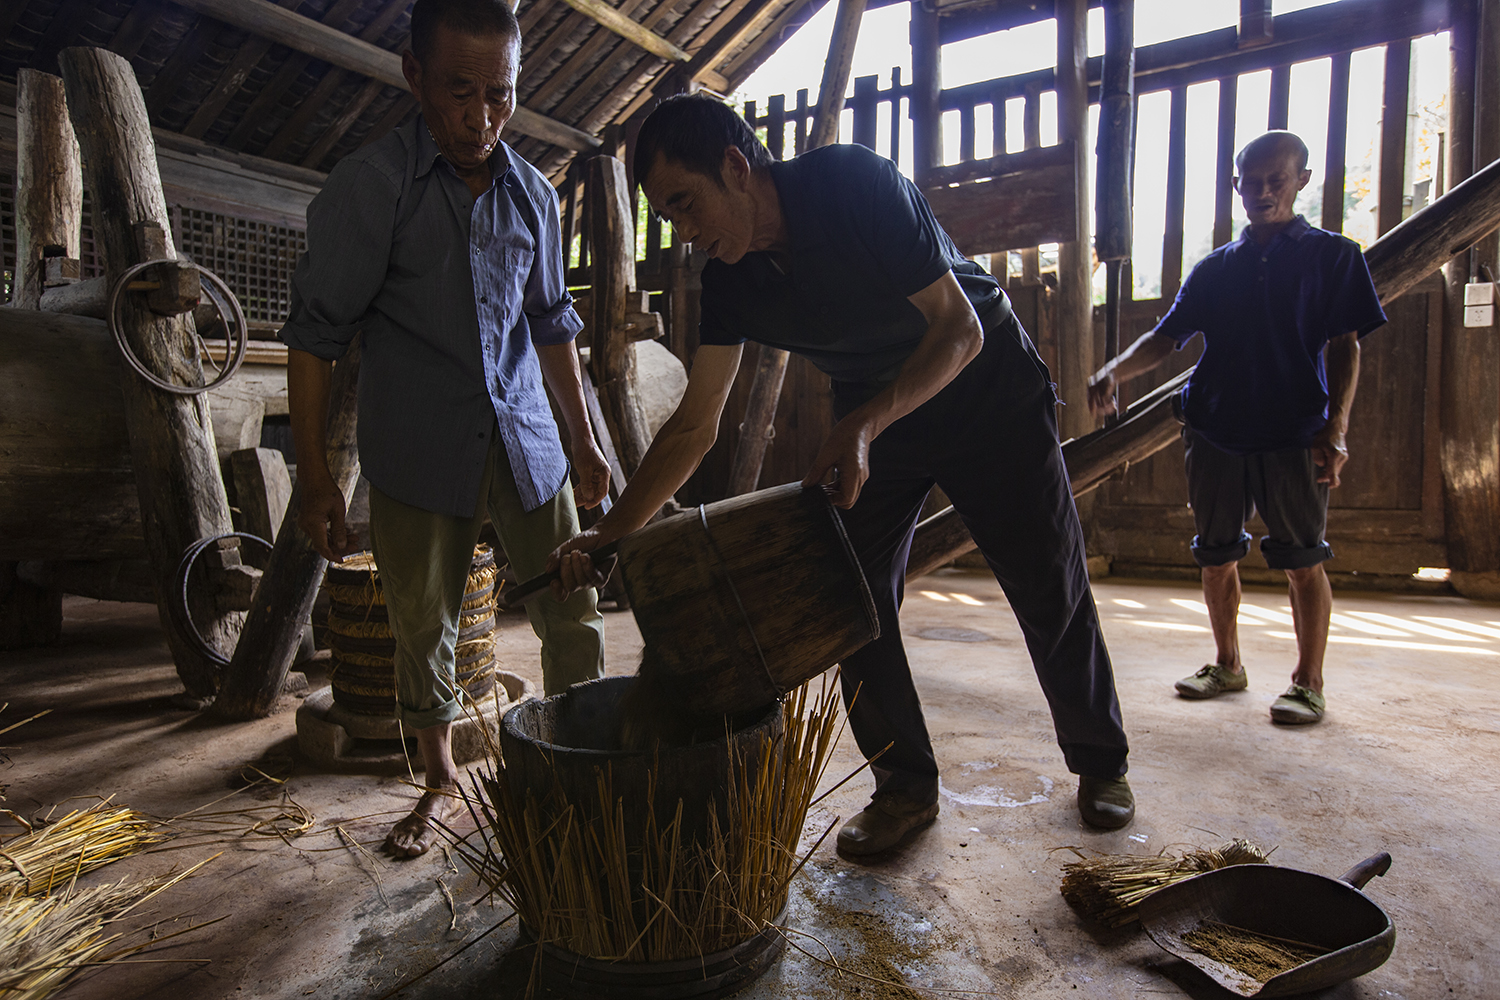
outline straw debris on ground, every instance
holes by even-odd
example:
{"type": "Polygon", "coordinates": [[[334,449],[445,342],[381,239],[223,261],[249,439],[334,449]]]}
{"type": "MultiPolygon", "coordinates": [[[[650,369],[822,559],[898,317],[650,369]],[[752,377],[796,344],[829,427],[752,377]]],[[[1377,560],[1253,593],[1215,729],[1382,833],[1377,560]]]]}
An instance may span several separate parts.
{"type": "Polygon", "coordinates": [[[1178,856],[1169,855],[1166,851],[1156,855],[1109,855],[1085,856],[1076,848],[1065,848],[1079,854],[1080,860],[1065,864],[1060,890],[1067,902],[1083,917],[1113,927],[1122,927],[1136,920],[1139,904],[1146,898],[1163,887],[1204,872],[1239,864],[1266,864],[1270,853],[1240,837],[1216,849],[1192,849],[1178,856]]]}
{"type": "Polygon", "coordinates": [[[1265,935],[1243,928],[1214,921],[1201,921],[1197,928],[1182,935],[1182,941],[1194,950],[1213,960],[1231,967],[1264,984],[1280,974],[1328,953],[1328,949],[1265,935]]]}

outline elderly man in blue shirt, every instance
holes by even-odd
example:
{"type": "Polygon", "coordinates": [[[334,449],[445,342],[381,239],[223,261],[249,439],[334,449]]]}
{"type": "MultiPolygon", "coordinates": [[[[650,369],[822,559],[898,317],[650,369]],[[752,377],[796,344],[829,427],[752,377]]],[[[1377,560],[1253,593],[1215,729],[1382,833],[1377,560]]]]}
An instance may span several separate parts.
{"type": "Polygon", "coordinates": [[[1116,829],[1132,821],[1136,803],[1126,778],[1128,742],[1087,576],[1083,539],[1057,441],[1053,393],[1046,370],[995,278],[959,252],[916,187],[890,161],[859,145],[834,145],[777,163],[739,115],[709,96],[665,100],[641,125],[635,156],[636,175],[652,207],[711,258],[703,273],[701,341],[682,403],[661,429],[615,509],[558,553],[559,589],[600,580],[586,552],[642,525],[689,476],[713,443],[746,339],[799,352],[832,378],[836,424],[805,476],[807,486],[836,473],[835,502],[874,596],[882,634],[842,662],[842,680],[852,733],[872,765],[877,784],[869,805],[841,827],[836,844],[843,855],[863,859],[888,851],[937,818],[940,770],[901,637],[898,615],[913,530],[932,485],[943,488],[988,560],[1023,630],[1067,766],[1079,779],[1077,803],[1085,821],[1116,829]]]}
{"type": "MultiPolygon", "coordinates": [[[[516,571],[524,579],[541,572],[550,550],[578,532],[568,463],[542,382],[550,386],[566,423],[581,503],[596,506],[607,490],[608,468],[588,425],[574,339],[582,326],[565,286],[556,195],[543,176],[498,138],[515,107],[514,87],[520,54],[520,27],[504,0],[417,0],[403,71],[422,108],[419,119],[340,161],[309,208],[308,249],[294,273],[292,311],[280,335],[288,345],[290,402],[302,497],[298,523],[323,556],[335,562],[360,546],[345,526],[344,502],[327,468],[325,428],[332,363],[363,330],[358,422],[361,467],[371,486],[371,538],[396,643],[397,715],[416,735],[425,762],[427,789],[410,815],[394,825],[385,846],[399,857],[425,853],[440,820],[455,807],[451,794],[460,777],[451,755],[451,724],[463,711],[455,681],[457,622],[474,547],[487,512],[516,571]]],[[[548,694],[603,673],[602,621],[591,589],[559,602],[532,602],[531,622],[542,642],[542,666],[548,694]]]]}
{"type": "Polygon", "coordinates": [[[1348,457],[1345,439],[1357,382],[1361,337],[1387,321],[1360,248],[1350,239],[1312,227],[1294,211],[1295,198],[1311,179],[1306,145],[1293,132],[1271,131],[1250,142],[1237,156],[1235,182],[1250,223],[1238,241],[1216,249],[1195,267],[1163,320],[1091,379],[1088,404],[1096,415],[1115,411],[1115,386],[1154,368],[1201,331],[1204,352],[1179,400],[1190,497],[1197,534],[1193,542],[1217,650],[1216,660],[1175,684],[1181,697],[1203,699],[1248,688],[1235,628],[1241,592],[1237,564],[1249,552],[1251,537],[1243,528],[1253,511],[1259,511],[1269,531],[1260,548],[1268,566],[1287,572],[1298,652],[1290,687],[1270,706],[1273,722],[1296,725],[1318,723],[1325,713],[1323,666],[1333,602],[1323,563],[1334,554],[1324,539],[1329,489],[1339,486],[1339,474],[1348,457]]]}

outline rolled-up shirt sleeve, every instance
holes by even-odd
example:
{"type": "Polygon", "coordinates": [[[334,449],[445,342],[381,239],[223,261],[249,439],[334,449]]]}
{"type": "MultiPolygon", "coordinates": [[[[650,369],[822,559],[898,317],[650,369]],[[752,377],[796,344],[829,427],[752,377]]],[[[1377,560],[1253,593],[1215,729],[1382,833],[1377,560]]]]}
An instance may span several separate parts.
{"type": "Polygon", "coordinates": [[[583,323],[574,308],[574,301],[566,286],[564,252],[561,242],[558,199],[554,191],[548,186],[544,191],[547,199],[538,212],[537,248],[523,295],[523,308],[532,342],[540,347],[572,342],[583,328],[583,323]]]}
{"type": "Polygon", "coordinates": [[[399,191],[388,176],[363,161],[346,159],[336,166],[308,208],[307,251],[300,257],[292,279],[289,315],[278,336],[288,346],[330,361],[341,357],[355,334],[359,331],[387,275],[399,191]]]}

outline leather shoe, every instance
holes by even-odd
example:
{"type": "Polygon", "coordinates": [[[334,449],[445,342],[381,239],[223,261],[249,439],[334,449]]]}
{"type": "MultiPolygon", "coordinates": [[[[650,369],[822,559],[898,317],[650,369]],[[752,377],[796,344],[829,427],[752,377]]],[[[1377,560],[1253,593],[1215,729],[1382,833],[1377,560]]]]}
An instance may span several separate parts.
{"type": "Polygon", "coordinates": [[[1084,820],[1092,826],[1104,829],[1119,829],[1130,823],[1135,814],[1135,799],[1125,776],[1110,779],[1080,776],[1077,797],[1077,805],[1084,820]]]}
{"type": "Polygon", "coordinates": [[[1293,683],[1286,692],[1275,700],[1270,709],[1270,714],[1274,722],[1286,725],[1302,725],[1315,724],[1321,720],[1326,710],[1326,701],[1323,695],[1306,687],[1293,683]]]}
{"type": "Polygon", "coordinates": [[[877,854],[894,847],[910,834],[932,823],[939,813],[939,803],[920,805],[890,796],[874,797],[867,807],[844,824],[837,836],[837,848],[840,854],[853,857],[865,857],[877,854]]]}

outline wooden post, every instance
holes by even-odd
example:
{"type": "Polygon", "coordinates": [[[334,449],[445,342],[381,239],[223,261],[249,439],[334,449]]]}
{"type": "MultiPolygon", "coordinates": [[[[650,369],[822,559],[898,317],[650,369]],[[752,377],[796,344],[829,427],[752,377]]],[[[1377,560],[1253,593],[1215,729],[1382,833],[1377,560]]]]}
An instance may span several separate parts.
{"type": "Polygon", "coordinates": [[[1070,404],[1062,408],[1059,430],[1064,437],[1078,437],[1092,430],[1093,422],[1086,405],[1087,381],[1094,371],[1091,264],[1088,211],[1089,147],[1087,140],[1088,109],[1086,17],[1088,0],[1056,0],[1057,56],[1056,85],[1059,142],[1074,140],[1076,161],[1076,208],[1077,230],[1075,239],[1060,244],[1058,263],[1058,327],[1060,396],[1070,404]]]}
{"type": "Polygon", "coordinates": [[[940,105],[941,83],[940,45],[937,9],[920,2],[912,2],[909,28],[912,53],[913,76],[910,106],[913,134],[914,176],[918,187],[925,188],[928,172],[939,165],[941,157],[941,138],[940,105]]]}
{"type": "MultiPolygon", "coordinates": [[[[1330,86],[1330,102],[1327,137],[1321,223],[1321,228],[1333,232],[1343,233],[1344,209],[1350,61],[1350,54],[1346,52],[1334,56],[1331,61],[1330,86]]],[[[1433,201],[1441,192],[1433,191],[1433,201]]]]}
{"type": "Polygon", "coordinates": [[[1384,235],[1403,220],[1406,185],[1408,112],[1411,90],[1412,48],[1410,40],[1390,42],[1386,47],[1378,181],[1378,235],[1384,235]]]}
{"type": "MultiPolygon", "coordinates": [[[[16,256],[11,305],[23,309],[40,308],[47,258],[66,260],[76,266],[79,254],[82,187],[79,147],[69,120],[62,79],[30,68],[18,71],[17,108],[17,161],[15,210],[16,256]]],[[[15,561],[0,561],[0,649],[55,643],[61,634],[61,592],[20,578],[15,561]]]]}
{"type": "Polygon", "coordinates": [[[281,452],[273,449],[254,447],[231,452],[230,463],[239,508],[242,513],[244,530],[275,544],[288,507],[292,487],[287,465],[281,452]]]}
{"type": "MultiPolygon", "coordinates": [[[[230,719],[247,720],[270,715],[300,645],[327,563],[314,549],[296,522],[300,503],[301,483],[294,487],[271,554],[247,616],[242,636],[225,671],[212,713],[230,719]]],[[[352,342],[333,370],[327,428],[328,470],[348,503],[358,478],[357,403],[362,334],[352,342]]]]}
{"type": "Polygon", "coordinates": [[[589,205],[589,239],[592,288],[590,299],[593,327],[590,367],[626,477],[633,476],[652,438],[636,394],[634,349],[626,330],[627,299],[635,284],[634,220],[624,164],[610,155],[590,158],[585,195],[589,205]]]}
{"type": "Polygon", "coordinates": [[[44,281],[44,256],[78,260],[82,206],[82,179],[79,146],[70,122],[62,79],[30,68],[18,71],[17,104],[17,161],[15,214],[16,236],[16,266],[11,305],[22,308],[39,309],[44,281]]]}
{"type": "MultiPolygon", "coordinates": [[[[767,447],[774,432],[773,424],[789,361],[788,352],[761,345],[756,369],[734,450],[726,495],[735,496],[754,491],[758,485],[767,447]]],[[[809,150],[836,142],[861,21],[866,5],[866,0],[840,0],[819,90],[818,105],[806,143],[809,150]]]]}
{"type": "Polygon", "coordinates": [[[839,122],[843,108],[861,21],[866,8],[866,0],[839,0],[828,51],[818,92],[818,104],[808,141],[808,148],[816,148],[837,142],[839,122]]]}
{"type": "MultiPolygon", "coordinates": [[[[1452,247],[1465,247],[1482,237],[1488,253],[1497,251],[1495,228],[1500,225],[1500,159],[1375,242],[1365,256],[1382,303],[1387,305],[1421,283],[1451,254],[1452,247]]],[[[1465,465],[1452,469],[1450,428],[1463,414],[1455,414],[1446,389],[1460,381],[1448,361],[1443,362],[1444,479],[1449,495],[1449,547],[1455,588],[1493,599],[1500,591],[1500,573],[1481,567],[1499,565],[1500,518],[1492,520],[1500,490],[1484,493],[1485,473],[1465,465]],[[1461,515],[1478,522],[1485,535],[1459,535],[1454,527],[1455,493],[1464,505],[1461,515]],[[1474,562],[1454,562],[1455,550],[1474,562]]],[[[1062,444],[1062,452],[1076,498],[1179,439],[1179,429],[1169,399],[1191,376],[1191,368],[1160,385],[1127,410],[1120,422],[1062,444]]],[[[1482,367],[1462,386],[1487,409],[1460,429],[1477,441],[1470,454],[1497,447],[1496,417],[1500,415],[1500,399],[1492,376],[1500,357],[1493,330],[1486,329],[1462,347],[1471,361],[1479,353],[1482,367]]],[[[975,547],[956,511],[949,507],[918,524],[908,563],[908,580],[938,568],[975,547]]]]}
{"type": "MultiPolygon", "coordinates": [[[[119,55],[97,48],[67,48],[59,54],[70,114],[79,140],[95,205],[94,236],[103,251],[110,282],[149,254],[175,257],[147,111],[131,65],[119,55]]],[[[206,395],[180,396],[163,392],[130,372],[121,380],[148,555],[164,602],[173,599],[173,582],[181,555],[196,541],[233,530],[218,461],[206,395]]],[[[153,313],[137,295],[126,295],[119,314],[126,340],[142,362],[161,377],[185,384],[202,384],[204,376],[197,350],[191,313],[166,317],[153,313]]],[[[231,648],[238,638],[241,614],[220,612],[206,581],[213,569],[237,562],[235,550],[219,550],[209,557],[222,562],[201,568],[190,582],[190,612],[207,643],[219,648],[231,648]]],[[[216,669],[172,626],[164,603],[160,606],[175,664],[190,697],[203,700],[213,697],[217,686],[216,669]]]]}
{"type": "Polygon", "coordinates": [[[1133,244],[1132,179],[1135,105],[1134,90],[1134,0],[1104,0],[1105,53],[1103,58],[1096,200],[1096,254],[1107,266],[1106,324],[1104,361],[1112,360],[1118,352],[1122,289],[1123,263],[1130,258],[1133,244]]]}
{"type": "MultiPolygon", "coordinates": [[[[1487,263],[1493,273],[1500,273],[1500,248],[1493,233],[1478,241],[1471,255],[1464,242],[1452,241],[1448,245],[1459,252],[1446,263],[1446,303],[1441,360],[1441,454],[1446,542],[1452,584],[1459,592],[1492,599],[1500,595],[1500,393],[1495,372],[1500,371],[1500,331],[1495,327],[1468,329],[1463,326],[1463,288],[1487,263]]],[[[1447,162],[1450,197],[1460,193],[1459,186],[1479,165],[1492,162],[1500,153],[1500,12],[1492,3],[1455,0],[1451,35],[1452,69],[1449,111],[1447,162]]]]}

